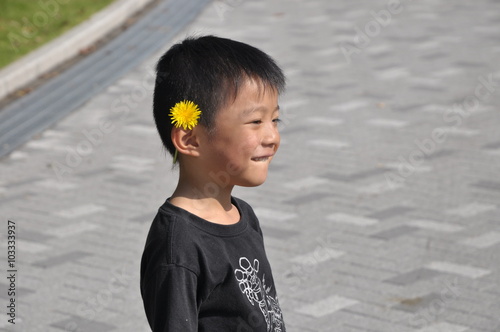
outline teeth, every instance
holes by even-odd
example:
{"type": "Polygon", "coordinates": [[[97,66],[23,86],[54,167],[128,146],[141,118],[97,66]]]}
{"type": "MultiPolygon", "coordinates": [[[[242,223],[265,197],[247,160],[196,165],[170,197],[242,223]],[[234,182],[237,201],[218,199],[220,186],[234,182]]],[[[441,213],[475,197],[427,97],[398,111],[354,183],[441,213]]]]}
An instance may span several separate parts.
{"type": "Polygon", "coordinates": [[[267,157],[263,157],[259,158],[253,158],[254,161],[265,161],[269,158],[267,157]]]}

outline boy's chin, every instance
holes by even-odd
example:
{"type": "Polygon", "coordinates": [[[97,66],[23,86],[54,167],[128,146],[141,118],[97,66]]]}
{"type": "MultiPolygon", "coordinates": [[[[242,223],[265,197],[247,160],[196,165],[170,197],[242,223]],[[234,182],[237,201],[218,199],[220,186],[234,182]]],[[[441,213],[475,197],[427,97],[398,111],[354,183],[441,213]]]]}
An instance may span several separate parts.
{"type": "Polygon", "coordinates": [[[259,178],[247,179],[240,181],[241,182],[236,185],[243,187],[256,187],[262,185],[265,181],[267,177],[267,173],[266,176],[260,177],[259,178]]]}

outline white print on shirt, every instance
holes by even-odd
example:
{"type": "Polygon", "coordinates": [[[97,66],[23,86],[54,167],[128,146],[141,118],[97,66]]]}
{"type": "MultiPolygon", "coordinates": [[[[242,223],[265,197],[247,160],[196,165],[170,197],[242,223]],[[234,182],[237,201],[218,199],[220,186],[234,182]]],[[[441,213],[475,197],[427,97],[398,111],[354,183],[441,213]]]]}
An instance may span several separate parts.
{"type": "Polygon", "coordinates": [[[240,290],[245,294],[252,305],[257,304],[265,319],[268,332],[282,332],[283,326],[282,319],[282,315],[278,300],[269,295],[272,286],[266,288],[265,281],[265,274],[261,280],[256,273],[259,271],[259,262],[256,258],[252,266],[249,260],[245,257],[241,257],[239,260],[240,269],[235,269],[234,273],[236,278],[239,283],[240,290]]]}

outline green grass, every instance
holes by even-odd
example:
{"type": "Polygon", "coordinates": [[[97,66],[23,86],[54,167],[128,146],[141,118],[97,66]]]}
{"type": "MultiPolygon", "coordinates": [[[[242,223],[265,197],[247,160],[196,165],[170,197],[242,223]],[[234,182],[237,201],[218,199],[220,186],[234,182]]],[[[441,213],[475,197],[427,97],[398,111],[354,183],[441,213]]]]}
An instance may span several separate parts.
{"type": "Polygon", "coordinates": [[[108,5],[115,0],[0,0],[0,68],[4,67],[23,56],[62,34],[66,31],[77,25],[108,5]]]}

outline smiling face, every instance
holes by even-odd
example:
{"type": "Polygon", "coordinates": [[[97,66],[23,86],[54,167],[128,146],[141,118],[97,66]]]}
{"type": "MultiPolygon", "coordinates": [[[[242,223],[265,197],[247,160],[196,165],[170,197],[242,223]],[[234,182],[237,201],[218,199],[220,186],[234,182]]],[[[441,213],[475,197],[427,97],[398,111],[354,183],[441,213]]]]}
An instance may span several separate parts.
{"type": "Polygon", "coordinates": [[[205,134],[205,143],[200,146],[200,160],[209,172],[209,176],[226,185],[257,186],[263,183],[267,177],[268,167],[280,144],[280,137],[278,129],[279,116],[278,93],[271,88],[265,89],[260,83],[253,80],[248,80],[239,89],[236,99],[218,112],[215,118],[215,129],[213,134],[205,134]]]}

